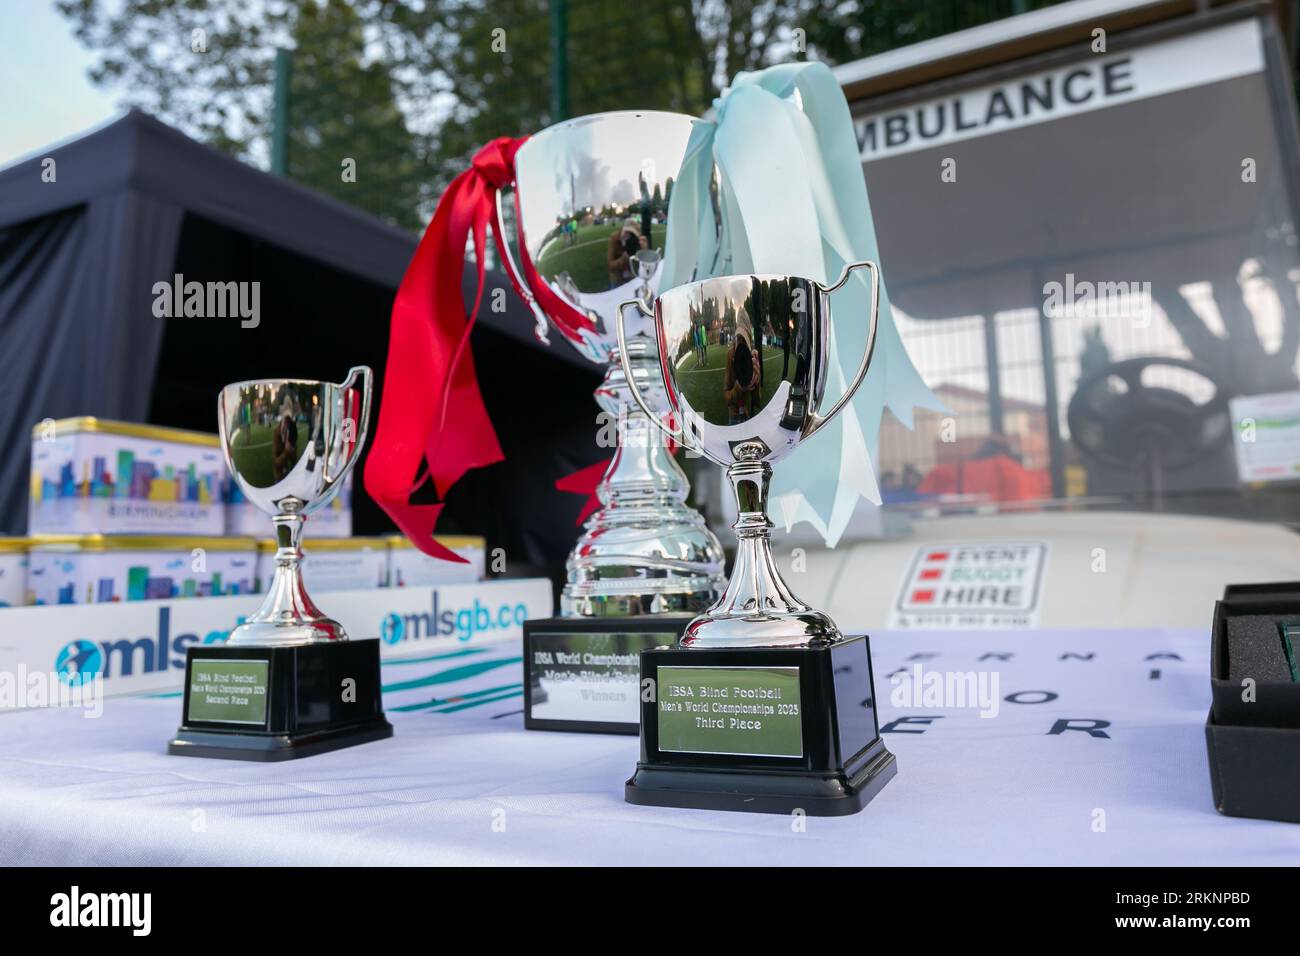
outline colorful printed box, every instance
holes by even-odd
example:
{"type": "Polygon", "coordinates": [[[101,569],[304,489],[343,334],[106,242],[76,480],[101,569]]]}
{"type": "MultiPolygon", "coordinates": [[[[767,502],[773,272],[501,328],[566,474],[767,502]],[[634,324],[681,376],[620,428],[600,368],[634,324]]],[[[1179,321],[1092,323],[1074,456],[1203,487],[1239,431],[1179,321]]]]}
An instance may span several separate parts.
{"type": "Polygon", "coordinates": [[[27,597],[28,555],[29,541],[24,538],[12,538],[0,537],[0,608],[28,604],[27,597]]]}
{"type": "Polygon", "coordinates": [[[84,417],[43,422],[33,427],[31,484],[29,507],[29,534],[145,534],[220,535],[225,531],[222,495],[227,473],[216,435],[84,417]]]}
{"type": "Polygon", "coordinates": [[[73,604],[249,594],[255,589],[256,541],[248,538],[120,535],[42,536],[31,541],[28,575],[28,596],[33,604],[73,604]]]}
{"type": "Polygon", "coordinates": [[[388,582],[390,587],[422,586],[474,582],[486,578],[485,539],[481,537],[467,536],[437,535],[436,540],[467,560],[468,565],[432,558],[419,550],[405,536],[395,535],[388,537],[389,553],[389,567],[388,582]]]}
{"type": "MultiPolygon", "coordinates": [[[[305,539],[329,538],[333,539],[348,538],[352,537],[352,519],[351,502],[353,473],[349,472],[338,493],[325,508],[312,514],[305,522],[303,533],[305,539]]],[[[228,481],[226,487],[226,534],[244,536],[264,537],[271,531],[271,517],[248,502],[234,481],[228,481]]]]}
{"type": "MultiPolygon", "coordinates": [[[[383,537],[356,537],[343,539],[317,539],[303,542],[302,577],[308,594],[326,591],[372,589],[384,586],[387,578],[387,547],[383,537]]],[[[260,590],[266,589],[274,574],[274,557],[277,547],[273,540],[260,540],[258,544],[258,586],[260,590]]]]}

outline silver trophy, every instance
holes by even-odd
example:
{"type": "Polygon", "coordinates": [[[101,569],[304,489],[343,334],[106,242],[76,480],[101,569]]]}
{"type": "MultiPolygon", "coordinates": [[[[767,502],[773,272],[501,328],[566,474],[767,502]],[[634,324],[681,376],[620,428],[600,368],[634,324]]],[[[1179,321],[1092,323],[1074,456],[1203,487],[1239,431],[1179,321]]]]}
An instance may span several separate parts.
{"type": "Polygon", "coordinates": [[[695,119],[681,114],[641,111],[598,114],[560,123],[531,137],[515,155],[513,230],[507,231],[502,192],[497,196],[499,234],[514,236],[506,245],[506,264],[516,288],[534,310],[541,339],[552,324],[581,355],[605,368],[605,378],[594,394],[601,409],[619,423],[620,441],[596,493],[601,505],[588,521],[567,562],[567,581],[561,596],[562,615],[585,617],[697,612],[715,600],[722,583],[723,551],[699,514],[685,503],[689,483],[654,427],[630,397],[629,376],[639,384],[645,404],[668,411],[657,367],[657,347],[647,325],[638,325],[617,347],[615,327],[619,303],[634,296],[650,301],[658,287],[663,266],[655,245],[667,228],[662,221],[695,119]],[[587,317],[592,327],[575,333],[544,310],[526,276],[543,283],[575,314],[587,317]],[[652,197],[650,215],[644,215],[645,197],[652,197]]]}
{"type": "Polygon", "coordinates": [[[272,517],[277,541],[275,574],[261,607],[233,631],[225,643],[198,644],[188,647],[181,723],[167,750],[172,755],[265,761],[295,759],[390,737],[394,733],[383,712],[378,638],[350,640],[341,624],[323,615],[306,593],[300,570],[303,522],[333,499],[364,446],[372,389],[372,371],[356,366],[341,385],[289,378],[246,381],[227,386],[218,395],[219,431],[224,457],[235,482],[249,501],[272,517]]]}
{"type": "MultiPolygon", "coordinates": [[[[661,372],[677,422],[652,419],[680,442],[725,467],[737,500],[737,555],[723,597],[688,624],[677,645],[644,649],[640,654],[641,755],[624,797],[633,804],[735,811],[840,815],[859,812],[896,773],[896,762],[878,733],[868,636],[842,634],[829,616],[798,599],[780,576],[770,544],[771,522],[766,512],[771,467],[834,418],[861,385],[872,359],[879,308],[879,272],[872,262],[851,263],[833,285],[786,275],[727,276],[687,284],[660,294],[653,306],[661,372]],[[827,383],[831,292],[843,285],[857,268],[869,269],[873,299],[866,348],[854,379],[826,412],[820,411],[827,383]]],[[[655,412],[636,389],[632,394],[648,417],[655,412]]],[[[645,315],[648,309],[639,298],[624,305],[645,315]]]]}
{"type": "Polygon", "coordinates": [[[231,633],[226,646],[276,647],[348,640],[343,625],[325,616],[308,596],[301,576],[301,535],[306,518],[330,504],[354,464],[365,442],[372,392],[373,371],[364,366],[351,369],[343,384],[287,379],[267,379],[227,385],[218,396],[219,433],[224,456],[231,474],[248,501],[271,516],[277,543],[274,575],[261,607],[231,633]]]}
{"type": "Polygon", "coordinates": [[[718,277],[681,286],[658,295],[651,313],[639,298],[623,304],[653,318],[661,348],[660,369],[677,422],[666,424],[643,394],[638,378],[631,393],[645,415],[680,443],[724,467],[738,503],[736,560],[723,596],[688,625],[679,644],[692,648],[805,646],[838,640],[841,634],[830,617],[797,599],[780,576],[770,545],[771,522],[766,512],[771,466],[824,426],[848,403],[866,376],[874,347],[879,308],[879,275],[874,262],[851,263],[831,287],[806,278],[772,275],[718,277]],[[873,303],[866,348],[854,380],[828,412],[818,412],[828,378],[829,294],[846,283],[859,267],[869,270],[873,303]]]}

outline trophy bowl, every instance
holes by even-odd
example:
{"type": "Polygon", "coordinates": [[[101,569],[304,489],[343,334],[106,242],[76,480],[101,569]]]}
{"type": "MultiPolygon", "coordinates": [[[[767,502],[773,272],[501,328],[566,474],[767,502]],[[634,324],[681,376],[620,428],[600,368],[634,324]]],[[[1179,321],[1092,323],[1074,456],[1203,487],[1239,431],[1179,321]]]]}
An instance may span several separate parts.
{"type": "Polygon", "coordinates": [[[836,282],[828,287],[811,279],[782,275],[723,276],[683,285],[658,295],[652,313],[639,298],[623,304],[654,319],[660,370],[675,423],[665,423],[635,386],[631,392],[647,417],[675,439],[725,468],[738,502],[736,561],[723,596],[688,625],[679,643],[684,647],[750,647],[801,646],[840,639],[840,632],[830,617],[795,598],[779,573],[769,544],[772,524],[766,513],[771,467],[836,416],[864,380],[874,349],[879,308],[879,274],[874,262],[850,263],[836,282]],[[831,295],[859,268],[870,271],[872,306],[867,344],[855,379],[827,412],[818,411],[827,385],[831,295]]]}
{"type": "Polygon", "coordinates": [[[270,515],[276,535],[275,572],[261,608],[231,633],[226,646],[273,647],[344,641],[348,638],[342,625],[322,614],[307,594],[301,576],[301,534],[306,518],[326,506],[338,492],[364,445],[371,402],[373,373],[368,367],[355,367],[342,384],[290,379],[265,379],[228,384],[218,395],[218,417],[221,448],[232,477],[249,502],[270,515]]]}
{"type": "Polygon", "coordinates": [[[604,379],[594,394],[602,411],[618,424],[619,444],[596,492],[601,507],[591,516],[567,562],[567,581],[561,596],[561,612],[566,618],[697,612],[713,602],[720,590],[724,552],[700,514],[685,503],[690,486],[660,435],[631,399],[628,382],[634,378],[651,406],[668,411],[649,323],[637,324],[619,347],[616,327],[619,303],[635,296],[650,302],[663,274],[662,250],[668,201],[696,120],[680,113],[629,111],[586,116],[552,126],[530,137],[515,155],[512,216],[507,216],[503,190],[497,194],[498,235],[505,236],[502,258],[516,289],[533,310],[542,339],[551,324],[584,357],[604,368],[604,379]]]}

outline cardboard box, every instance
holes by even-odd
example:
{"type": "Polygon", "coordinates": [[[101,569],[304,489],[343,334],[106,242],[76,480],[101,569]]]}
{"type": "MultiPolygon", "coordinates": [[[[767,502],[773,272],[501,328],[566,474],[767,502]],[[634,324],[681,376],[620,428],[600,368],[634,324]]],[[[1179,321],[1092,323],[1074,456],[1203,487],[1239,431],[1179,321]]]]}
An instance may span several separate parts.
{"type": "Polygon", "coordinates": [[[388,583],[390,587],[401,587],[473,582],[486,579],[486,547],[484,538],[475,536],[437,535],[434,539],[467,560],[464,564],[432,558],[422,552],[403,535],[388,536],[388,583]]]}
{"type": "Polygon", "coordinates": [[[252,538],[123,535],[37,536],[31,543],[28,572],[28,596],[32,604],[75,604],[251,594],[255,589],[256,543],[252,538]]]}
{"type": "Polygon", "coordinates": [[[0,607],[20,606],[27,603],[28,552],[29,544],[28,539],[0,537],[0,607]]]}
{"type": "Polygon", "coordinates": [[[85,417],[39,423],[32,433],[32,466],[29,506],[29,534],[96,534],[219,535],[225,533],[223,494],[227,473],[217,435],[85,417]]]}

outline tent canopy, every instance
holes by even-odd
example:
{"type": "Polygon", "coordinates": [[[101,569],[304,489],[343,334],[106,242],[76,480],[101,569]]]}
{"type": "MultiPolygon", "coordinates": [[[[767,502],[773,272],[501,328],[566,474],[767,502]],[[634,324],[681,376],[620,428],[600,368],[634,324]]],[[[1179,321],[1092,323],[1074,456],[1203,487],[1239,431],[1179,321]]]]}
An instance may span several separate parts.
{"type": "Polygon", "coordinates": [[[189,211],[240,232],[305,254],[328,266],[354,273],[376,283],[395,288],[415,246],[414,238],[406,232],[294,182],[269,175],[205,145],[135,109],[104,126],[31,159],[0,170],[0,228],[126,193],[155,206],[168,206],[174,214],[189,211]],[[54,182],[42,181],[43,162],[47,157],[56,161],[54,182]]]}

